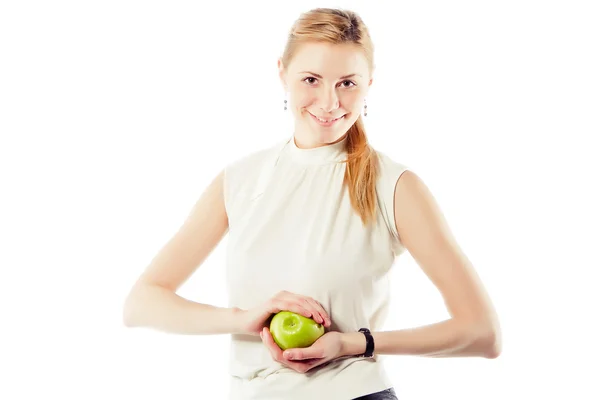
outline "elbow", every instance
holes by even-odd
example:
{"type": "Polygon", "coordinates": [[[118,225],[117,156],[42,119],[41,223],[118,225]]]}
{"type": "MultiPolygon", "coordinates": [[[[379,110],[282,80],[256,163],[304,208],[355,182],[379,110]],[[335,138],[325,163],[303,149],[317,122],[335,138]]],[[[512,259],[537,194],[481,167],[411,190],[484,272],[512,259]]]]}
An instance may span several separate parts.
{"type": "Polygon", "coordinates": [[[164,289],[159,286],[147,283],[137,282],[130,291],[125,300],[122,307],[122,321],[125,327],[139,327],[148,326],[155,311],[152,306],[155,302],[154,298],[164,289]]]}
{"type": "Polygon", "coordinates": [[[495,359],[500,356],[502,349],[501,335],[498,323],[493,323],[488,320],[475,322],[471,320],[471,322],[464,322],[464,330],[469,338],[469,344],[470,352],[473,356],[477,356],[488,359],[495,359]]]}
{"type": "Polygon", "coordinates": [[[484,357],[488,359],[495,359],[499,357],[502,351],[501,337],[499,332],[494,329],[488,334],[487,341],[487,345],[485,350],[484,357]]]}
{"type": "Polygon", "coordinates": [[[488,359],[495,359],[499,357],[502,351],[502,345],[501,334],[500,329],[498,324],[487,323],[479,325],[480,339],[482,353],[482,357],[488,359]]]}
{"type": "Polygon", "coordinates": [[[140,302],[136,300],[138,296],[137,291],[134,287],[128,295],[125,300],[122,307],[122,322],[124,326],[129,328],[133,327],[138,326],[136,322],[136,318],[138,306],[136,306],[140,302]]]}
{"type": "Polygon", "coordinates": [[[125,302],[122,308],[122,321],[124,326],[129,328],[134,326],[133,319],[132,305],[129,303],[131,303],[129,297],[125,302]]]}

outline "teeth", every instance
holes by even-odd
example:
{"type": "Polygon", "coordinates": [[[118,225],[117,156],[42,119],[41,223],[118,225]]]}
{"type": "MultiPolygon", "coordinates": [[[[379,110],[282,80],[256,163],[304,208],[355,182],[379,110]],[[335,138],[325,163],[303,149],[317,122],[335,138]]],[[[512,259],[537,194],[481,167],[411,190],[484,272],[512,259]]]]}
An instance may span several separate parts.
{"type": "Polygon", "coordinates": [[[320,122],[327,123],[338,120],[339,118],[331,120],[324,120],[317,117],[316,117],[320,122]]]}

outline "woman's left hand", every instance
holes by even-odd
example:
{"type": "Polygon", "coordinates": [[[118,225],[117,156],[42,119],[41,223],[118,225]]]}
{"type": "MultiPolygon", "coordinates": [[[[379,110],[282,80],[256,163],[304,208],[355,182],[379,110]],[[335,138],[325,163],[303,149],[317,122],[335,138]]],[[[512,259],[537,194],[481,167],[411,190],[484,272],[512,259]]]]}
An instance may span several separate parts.
{"type": "Polygon", "coordinates": [[[342,341],[342,333],[335,331],[329,331],[322,336],[309,347],[288,349],[284,351],[275,343],[268,328],[264,327],[260,335],[264,344],[267,346],[274,360],[293,369],[298,372],[304,373],[314,368],[337,358],[343,356],[342,341]]]}

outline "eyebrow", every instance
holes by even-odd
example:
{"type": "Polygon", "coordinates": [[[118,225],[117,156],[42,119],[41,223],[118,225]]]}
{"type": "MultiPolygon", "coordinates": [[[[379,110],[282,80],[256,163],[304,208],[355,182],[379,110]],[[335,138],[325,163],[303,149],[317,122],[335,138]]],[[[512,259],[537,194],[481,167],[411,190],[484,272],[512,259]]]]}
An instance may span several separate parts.
{"type": "MultiPolygon", "coordinates": [[[[301,74],[306,73],[316,76],[318,78],[322,79],[324,78],[320,75],[310,71],[303,71],[299,73],[301,74]]],[[[362,75],[357,74],[353,73],[355,74],[351,74],[340,77],[339,79],[346,79],[355,76],[361,76],[362,78],[362,75]]]]}

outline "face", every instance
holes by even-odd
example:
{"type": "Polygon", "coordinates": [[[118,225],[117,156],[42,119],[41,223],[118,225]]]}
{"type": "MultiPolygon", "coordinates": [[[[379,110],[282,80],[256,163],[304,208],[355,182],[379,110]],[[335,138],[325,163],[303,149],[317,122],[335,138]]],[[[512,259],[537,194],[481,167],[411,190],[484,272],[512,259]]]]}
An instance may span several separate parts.
{"type": "Polygon", "coordinates": [[[295,121],[294,138],[299,148],[314,148],[337,142],[343,139],[347,131],[355,122],[363,110],[365,97],[372,82],[367,60],[362,52],[355,44],[345,44],[305,43],[299,49],[285,70],[280,59],[278,63],[280,77],[285,91],[289,93],[288,100],[288,108],[293,114],[295,121]]]}

